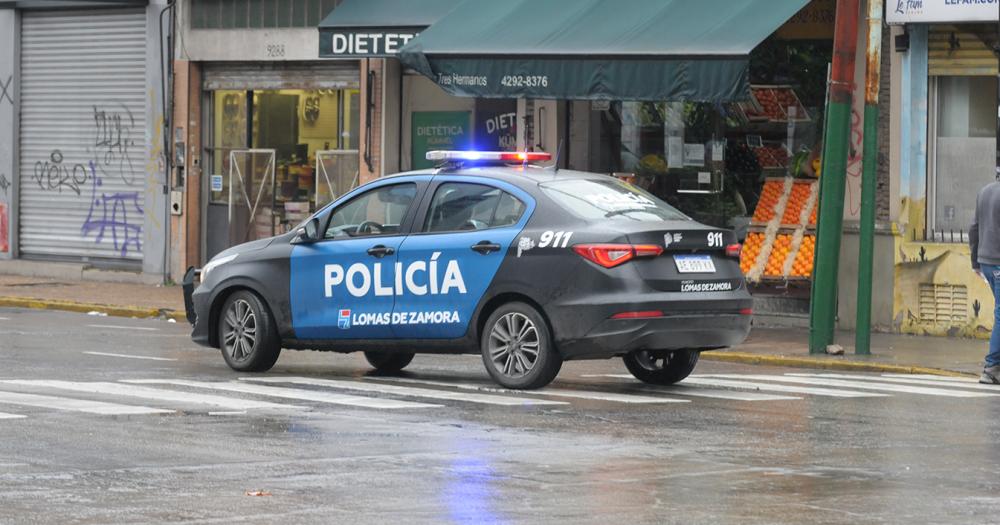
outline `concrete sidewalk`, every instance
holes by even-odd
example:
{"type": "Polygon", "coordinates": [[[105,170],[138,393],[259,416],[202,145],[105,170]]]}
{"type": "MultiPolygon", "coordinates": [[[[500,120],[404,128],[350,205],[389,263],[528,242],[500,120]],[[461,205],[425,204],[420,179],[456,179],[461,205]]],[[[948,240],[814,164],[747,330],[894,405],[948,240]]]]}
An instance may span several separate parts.
{"type": "MultiPolygon", "coordinates": [[[[746,343],[730,349],[705,353],[702,359],[783,366],[883,372],[978,375],[988,343],[981,340],[912,336],[874,333],[872,343],[872,356],[853,356],[854,333],[837,333],[837,342],[845,348],[845,356],[810,356],[807,350],[808,328],[755,328],[746,343]]],[[[0,274],[0,306],[51,309],[85,312],[96,311],[116,316],[135,317],[159,317],[185,322],[182,291],[180,286],[162,286],[134,283],[116,283],[5,275],[0,274]]]]}

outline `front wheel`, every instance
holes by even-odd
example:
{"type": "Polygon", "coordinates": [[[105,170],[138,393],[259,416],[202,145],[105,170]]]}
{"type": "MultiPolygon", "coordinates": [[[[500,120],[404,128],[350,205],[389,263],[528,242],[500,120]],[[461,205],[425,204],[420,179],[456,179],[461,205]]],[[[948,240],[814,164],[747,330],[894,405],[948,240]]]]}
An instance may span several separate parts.
{"type": "Polygon", "coordinates": [[[660,385],[672,385],[686,378],[694,370],[699,358],[699,353],[691,350],[662,350],[658,351],[646,350],[640,350],[628,354],[623,357],[624,363],[633,376],[646,383],[660,385]]]}
{"type": "Polygon", "coordinates": [[[234,370],[245,372],[261,372],[269,370],[277,360],[281,349],[275,323],[268,308],[257,295],[249,291],[243,290],[234,293],[225,300],[218,322],[219,345],[226,363],[234,370]]]}
{"type": "Polygon", "coordinates": [[[540,388],[550,383],[557,376],[562,364],[562,358],[555,349],[550,331],[545,320],[535,308],[527,304],[519,302],[511,302],[500,307],[492,313],[485,324],[480,343],[483,361],[488,372],[495,381],[506,388],[517,389],[533,389],[540,388]]]}

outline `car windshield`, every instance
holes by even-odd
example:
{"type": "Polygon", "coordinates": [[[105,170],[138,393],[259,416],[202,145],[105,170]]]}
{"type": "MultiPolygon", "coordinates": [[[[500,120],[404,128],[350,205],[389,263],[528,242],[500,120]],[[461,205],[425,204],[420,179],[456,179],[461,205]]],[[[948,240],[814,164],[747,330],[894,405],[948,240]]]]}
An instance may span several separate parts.
{"type": "Polygon", "coordinates": [[[616,220],[650,221],[669,220],[690,220],[687,216],[663,201],[639,188],[608,176],[607,180],[579,179],[556,180],[541,185],[543,191],[565,209],[587,220],[599,220],[603,219],[616,220]]]}

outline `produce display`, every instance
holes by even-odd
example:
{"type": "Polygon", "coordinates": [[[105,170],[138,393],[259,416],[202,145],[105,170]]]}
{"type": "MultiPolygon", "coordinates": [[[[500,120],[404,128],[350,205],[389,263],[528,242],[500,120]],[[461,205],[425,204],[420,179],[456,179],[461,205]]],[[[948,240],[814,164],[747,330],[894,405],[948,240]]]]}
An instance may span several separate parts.
{"type": "Polygon", "coordinates": [[[809,120],[808,114],[791,87],[783,86],[751,86],[751,93],[757,106],[750,109],[746,106],[741,106],[749,120],[766,120],[776,122],[787,122],[789,118],[788,108],[795,107],[795,121],[802,121],[809,120]]]}
{"type": "Polygon", "coordinates": [[[749,232],[745,240],[742,249],[740,259],[740,263],[741,269],[744,274],[750,273],[764,245],[766,235],[762,232],[749,232]]]}
{"type": "Polygon", "coordinates": [[[808,234],[803,236],[801,243],[796,253],[789,275],[793,277],[807,278],[811,277],[814,263],[815,239],[815,235],[808,234]]]}
{"type": "Polygon", "coordinates": [[[765,183],[759,200],[752,219],[755,222],[765,223],[771,221],[776,215],[776,207],[784,192],[784,185],[782,181],[773,179],[769,179],[765,183]]]}
{"type": "Polygon", "coordinates": [[[808,204],[812,190],[812,183],[794,183],[790,194],[786,204],[785,210],[782,216],[781,223],[789,225],[795,224],[799,224],[803,208],[808,204]]]}
{"type": "Polygon", "coordinates": [[[787,150],[781,145],[774,146],[768,145],[761,146],[763,147],[754,148],[754,152],[757,158],[761,168],[784,168],[788,166],[789,156],[787,150]]]}
{"type": "Polygon", "coordinates": [[[772,178],[765,181],[761,196],[754,214],[752,230],[747,234],[740,260],[740,266],[748,281],[804,279],[811,279],[815,246],[815,234],[811,232],[811,225],[815,224],[818,195],[818,181],[787,178],[780,179],[772,178]]]}
{"type": "Polygon", "coordinates": [[[783,269],[786,261],[792,249],[792,234],[778,234],[775,239],[764,270],[764,275],[770,277],[779,277],[784,274],[783,269]]]}

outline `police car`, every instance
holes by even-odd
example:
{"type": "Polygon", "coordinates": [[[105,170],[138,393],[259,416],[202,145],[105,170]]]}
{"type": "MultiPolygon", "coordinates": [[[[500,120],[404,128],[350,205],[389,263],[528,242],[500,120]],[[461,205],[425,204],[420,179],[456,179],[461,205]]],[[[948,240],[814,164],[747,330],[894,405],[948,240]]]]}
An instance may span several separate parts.
{"type": "Polygon", "coordinates": [[[741,343],[750,331],[752,302],[738,264],[740,247],[733,233],[699,224],[647,192],[606,175],[534,166],[528,163],[550,160],[547,153],[432,151],[426,157],[439,163],[438,168],[384,177],[353,190],[322,209],[291,233],[235,246],[215,256],[200,272],[200,283],[195,290],[195,269],[188,269],[183,285],[195,343],[220,348],[227,365],[238,371],[266,371],[274,365],[282,348],[364,353],[369,363],[380,372],[397,372],[409,364],[416,353],[480,353],[489,375],[504,388],[538,389],[554,379],[565,360],[622,357],[633,376],[652,384],[672,384],[685,378],[698,362],[699,352],[741,343]]]}

